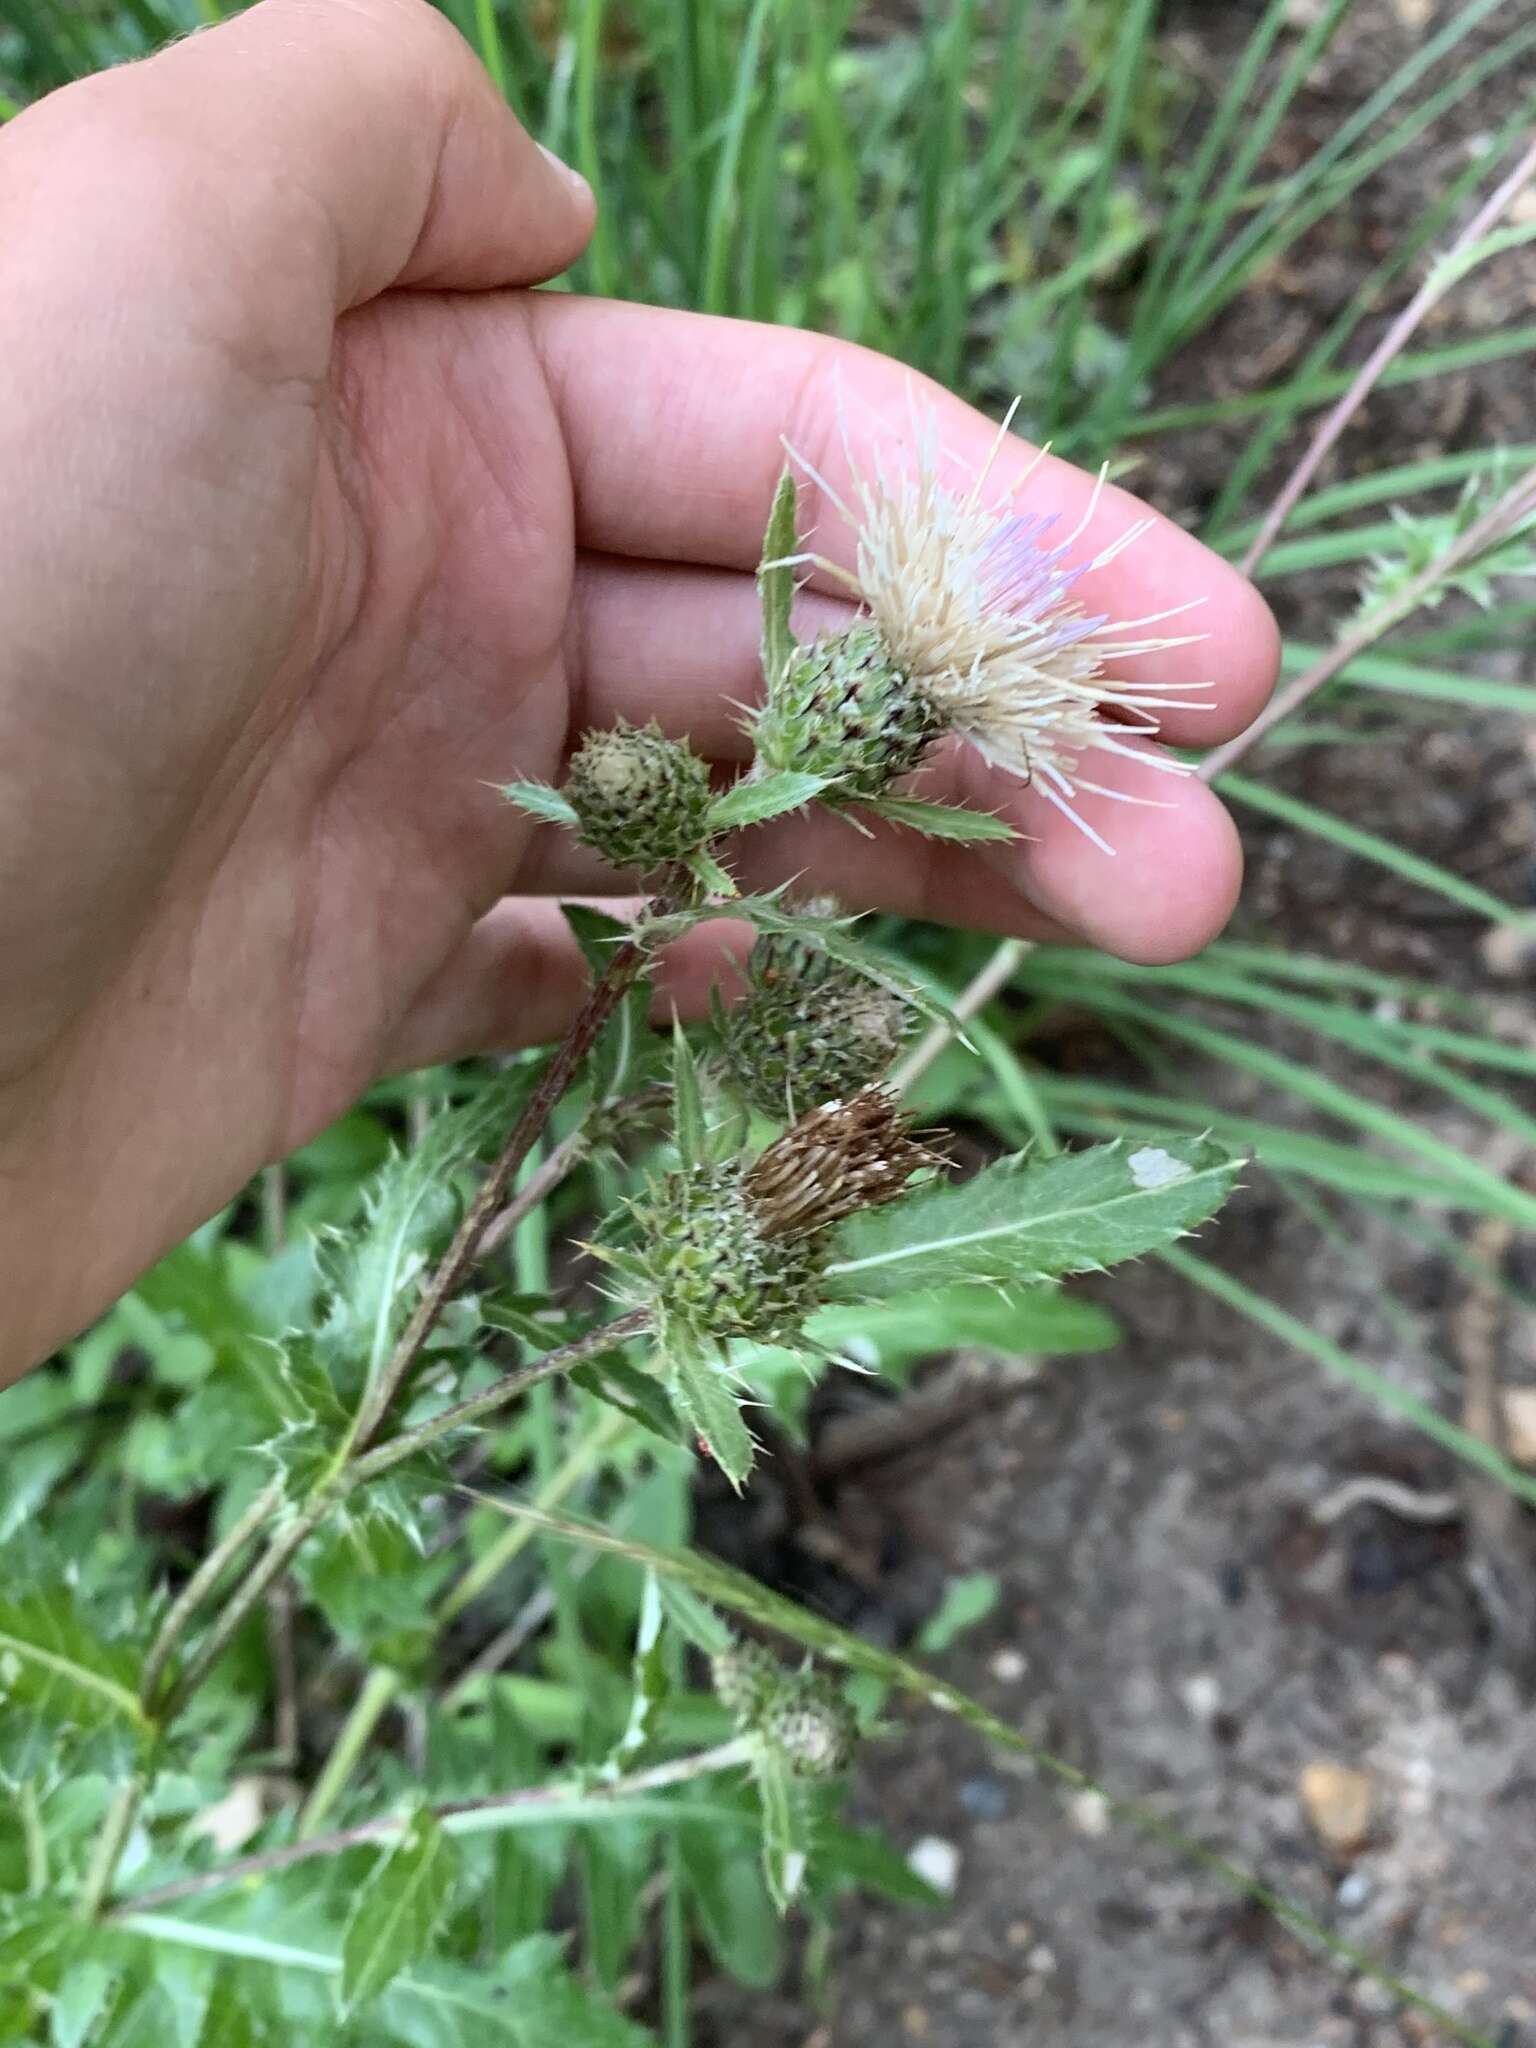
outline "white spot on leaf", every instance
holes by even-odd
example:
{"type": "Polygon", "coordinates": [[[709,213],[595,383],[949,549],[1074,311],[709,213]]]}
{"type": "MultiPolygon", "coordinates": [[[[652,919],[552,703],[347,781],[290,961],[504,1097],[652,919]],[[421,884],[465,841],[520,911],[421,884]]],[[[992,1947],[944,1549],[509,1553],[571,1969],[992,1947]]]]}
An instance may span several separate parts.
{"type": "Polygon", "coordinates": [[[1132,1178],[1138,1188],[1145,1190],[1153,1190],[1176,1183],[1189,1176],[1191,1168],[1162,1148],[1143,1147],[1129,1155],[1127,1162],[1132,1178]]]}

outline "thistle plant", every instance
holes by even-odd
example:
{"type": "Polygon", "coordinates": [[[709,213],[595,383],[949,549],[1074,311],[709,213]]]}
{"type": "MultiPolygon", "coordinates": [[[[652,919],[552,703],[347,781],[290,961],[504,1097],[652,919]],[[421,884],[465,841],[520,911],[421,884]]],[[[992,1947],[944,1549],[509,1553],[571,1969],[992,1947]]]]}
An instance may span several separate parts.
{"type": "Polygon", "coordinates": [[[514,1520],[509,1535],[431,1598],[409,1577],[473,1465],[496,1459],[494,1424],[526,1414],[535,1438],[561,1399],[584,1402],[595,1446],[633,1433],[667,1457],[708,1456],[738,1489],[750,1484],[756,1449],[751,1416],[787,1360],[811,1375],[846,1356],[848,1318],[902,1304],[1034,1301],[1061,1278],[1168,1244],[1210,1217],[1233,1184],[1240,1162],[1208,1136],[1110,1142],[1057,1157],[1012,1156],[960,1177],[933,1136],[916,1132],[888,1076],[915,1022],[958,1030],[945,1009],[826,902],[741,892],[730,870],[740,832],[813,803],[947,836],[997,836],[998,820],[932,804],[902,786],[943,736],[957,736],[1069,804],[1085,752],[1121,749],[1100,708],[1151,721],[1159,700],[1111,678],[1107,663],[1148,643],[1143,620],[1121,630],[1076,606],[1073,538],[1048,542],[1048,522],[941,485],[926,429],[911,468],[858,487],[858,618],[844,634],[803,644],[794,635],[798,486],[786,468],[771,510],[762,566],[763,688],[751,768],[722,790],[684,740],[652,725],[583,735],[560,788],[512,782],[507,799],[569,831],[651,891],[628,925],[574,904],[567,915],[592,971],[586,1003],[555,1049],[514,1063],[383,1168],[361,1218],[321,1251],[314,1326],[265,1332],[238,1356],[258,1407],[227,1434],[259,1452],[240,1461],[213,1550],[137,1642],[45,1558],[0,1601],[6,1765],[37,1790],[40,1752],[26,1731],[47,1724],[54,1757],[106,1770],[114,1789],[74,1847],[35,1871],[42,1960],[30,1933],[27,2019],[54,2008],[95,1930],[165,1924],[165,1908],[371,1843],[376,1857],[335,1932],[334,2013],[388,2018],[426,1982],[468,1986],[475,1973],[448,1941],[454,1898],[478,1880],[457,1836],[525,1823],[532,1799],[554,1814],[686,1798],[695,1779],[734,1775],[759,1810],[765,1888],[781,1907],[804,1895],[815,1860],[837,1854],[829,1803],[854,1747],[855,1717],[833,1681],[728,1636],[706,1601],[662,1596],[654,1559],[636,1624],[633,1707],[562,1785],[484,1790],[321,1827],[386,1704],[441,1656],[445,1627],[463,1615],[581,1473],[581,1453],[542,1467],[537,1510],[495,1491],[467,1497],[514,1520]],[[166,1772],[193,1766],[193,1707],[278,1586],[314,1606],[371,1671],[296,1828],[210,1869],[164,1819],[166,1772]],[[718,992],[707,1024],[664,1047],[646,1028],[656,959],[668,941],[725,914],[756,929],[739,1001],[718,992]],[[620,1192],[591,1244],[608,1292],[561,1295],[506,1249],[564,1179],[586,1165],[620,1192]],[[655,1760],[688,1645],[708,1655],[728,1741],[655,1760]]]}

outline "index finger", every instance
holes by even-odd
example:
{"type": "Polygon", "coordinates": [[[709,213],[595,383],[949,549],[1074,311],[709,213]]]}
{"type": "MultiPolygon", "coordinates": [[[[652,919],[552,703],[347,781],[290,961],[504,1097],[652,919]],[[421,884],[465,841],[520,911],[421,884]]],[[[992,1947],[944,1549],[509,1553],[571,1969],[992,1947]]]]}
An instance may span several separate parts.
{"type": "MultiPolygon", "coordinates": [[[[526,309],[558,403],[575,485],[579,545],[614,555],[740,569],[754,566],[786,440],[840,497],[846,495],[850,465],[871,467],[879,445],[899,439],[912,407],[931,409],[938,437],[959,479],[979,472],[997,440],[997,425],[940,387],[873,352],[810,333],[651,308],[540,293],[526,309]]],[[[1190,535],[1131,496],[1009,435],[998,448],[989,480],[1000,496],[1023,481],[1017,509],[1057,513],[1066,532],[1082,523],[1078,546],[1089,561],[1141,520],[1150,523],[1133,545],[1085,572],[1077,588],[1087,608],[1127,622],[1192,606],[1166,630],[1198,634],[1200,645],[1135,655],[1126,670],[1145,680],[1210,680],[1214,738],[1241,728],[1266,700],[1278,669],[1278,636],[1267,606],[1244,577],[1190,535]]],[[[854,537],[813,483],[803,499],[819,552],[851,567],[854,537]]]]}

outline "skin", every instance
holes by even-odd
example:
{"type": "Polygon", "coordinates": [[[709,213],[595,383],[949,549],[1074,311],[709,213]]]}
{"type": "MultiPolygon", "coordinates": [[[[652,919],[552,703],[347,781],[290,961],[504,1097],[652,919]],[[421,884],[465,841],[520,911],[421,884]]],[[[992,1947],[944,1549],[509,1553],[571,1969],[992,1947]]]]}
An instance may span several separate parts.
{"type": "MultiPolygon", "coordinates": [[[[501,802],[488,783],[553,778],[583,728],[654,715],[723,763],[742,758],[737,706],[758,691],[753,572],[784,435],[838,487],[846,475],[839,396],[856,460],[905,412],[913,379],[890,361],[815,336],[525,289],[569,264],[591,231],[591,194],[519,129],[454,31],[419,0],[264,0],[244,17],[46,99],[0,132],[0,1165],[0,1377],[13,1375],[87,1322],[260,1167],[311,1137],[383,1072],[555,1035],[581,998],[584,974],[554,902],[557,893],[623,894],[625,881],[501,802]]],[[[927,776],[928,791],[998,808],[1028,836],[1015,847],[959,850],[812,815],[753,835],[742,865],[749,886],[801,873],[846,901],[1040,938],[1068,935],[1147,961],[1198,950],[1227,920],[1241,879],[1236,834],[1209,791],[1124,762],[1102,777],[1160,807],[1084,803],[1118,851],[1109,859],[1031,792],[949,754],[927,776]]],[[[1210,679],[1209,708],[1168,718],[1169,738],[1207,745],[1242,729],[1271,690],[1278,652],[1269,612],[1239,576],[1162,521],[1080,589],[1091,608],[1130,617],[1196,598],[1201,646],[1142,658],[1139,675],[1210,679]]],[[[961,471],[991,446],[992,425],[944,393],[919,386],[961,471]]],[[[673,951],[668,998],[696,1006],[725,938],[719,929],[673,951]]],[[[1080,516],[1091,480],[1050,459],[1029,478],[1023,502],[1080,516]]],[[[1141,508],[1106,490],[1082,545],[1103,546],[1141,508]]],[[[849,561],[852,537],[806,493],[819,550],[849,561]]],[[[801,626],[840,614],[836,598],[809,592],[801,626]]],[[[1022,472],[1028,452],[1011,443],[993,476],[1022,472]]]]}

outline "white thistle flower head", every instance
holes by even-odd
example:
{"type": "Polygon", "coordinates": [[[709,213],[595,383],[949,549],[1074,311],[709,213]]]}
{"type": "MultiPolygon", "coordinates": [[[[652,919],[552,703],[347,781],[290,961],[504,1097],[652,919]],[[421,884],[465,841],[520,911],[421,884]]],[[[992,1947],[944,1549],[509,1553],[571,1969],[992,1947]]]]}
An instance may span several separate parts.
{"type": "Polygon", "coordinates": [[[1079,791],[1146,803],[1084,775],[1081,760],[1090,753],[1127,756],[1179,775],[1184,764],[1126,745],[1127,733],[1153,735],[1166,708],[1193,708],[1187,694],[1209,687],[1204,681],[1146,684],[1124,678],[1117,665],[1154,651],[1192,644],[1199,635],[1163,636],[1150,631],[1189,605],[1126,621],[1089,612],[1074,591],[1082,575],[1106,566],[1154,525],[1144,518],[1090,557],[1075,553],[1099,503],[1103,472],[1077,525],[1057,538],[1058,514],[1018,512],[1016,496],[1046,451],[1042,449],[1015,485],[989,492],[989,476],[1018,408],[1015,400],[970,488],[957,491],[941,479],[937,421],[912,403],[912,458],[892,461],[887,448],[877,449],[872,470],[861,474],[845,438],[851,505],[790,445],[786,451],[851,527],[857,545],[855,571],[811,553],[793,558],[822,569],[857,597],[892,659],[937,709],[947,727],[995,765],[1031,784],[1106,853],[1113,850],[1074,808],[1079,791]]]}

